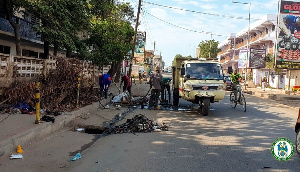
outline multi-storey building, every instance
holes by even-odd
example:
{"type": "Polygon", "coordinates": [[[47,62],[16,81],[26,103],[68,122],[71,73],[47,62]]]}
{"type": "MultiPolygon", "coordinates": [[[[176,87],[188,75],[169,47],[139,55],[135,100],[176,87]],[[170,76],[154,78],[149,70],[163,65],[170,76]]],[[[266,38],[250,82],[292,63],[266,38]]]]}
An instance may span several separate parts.
{"type": "MultiPolygon", "coordinates": [[[[56,64],[55,60],[53,58],[54,48],[50,46],[49,51],[50,56],[46,59],[44,55],[44,43],[41,35],[34,31],[34,26],[35,26],[40,24],[40,20],[33,15],[26,13],[26,15],[23,13],[15,13],[12,19],[19,25],[20,43],[20,51],[21,55],[17,56],[17,48],[16,48],[14,28],[12,26],[9,22],[8,18],[5,13],[4,6],[5,8],[4,1],[0,1],[0,88],[9,86],[14,80],[19,81],[27,81],[34,80],[41,74],[46,74],[48,70],[55,68],[56,64]]],[[[92,70],[94,73],[98,73],[98,66],[95,70],[95,66],[88,65],[87,69],[90,71],[92,70]]],[[[58,50],[57,55],[60,56],[65,57],[66,52],[63,50],[58,50]]],[[[20,11],[26,11],[24,8],[20,11]]]]}
{"type": "Polygon", "coordinates": [[[218,57],[226,73],[228,68],[237,69],[244,77],[247,76],[247,80],[252,81],[256,85],[261,85],[261,81],[262,77],[267,76],[270,86],[276,88],[284,88],[288,89],[288,82],[291,86],[296,85],[300,85],[299,77],[297,78],[298,71],[292,71],[292,76],[296,76],[289,81],[287,74],[285,69],[278,74],[275,70],[264,67],[263,68],[257,67],[251,67],[247,66],[247,60],[244,61],[246,65],[241,65],[241,52],[246,52],[249,54],[246,58],[249,59],[251,49],[260,50],[264,50],[263,56],[270,56],[275,57],[276,45],[276,37],[277,15],[269,14],[250,24],[249,28],[247,27],[239,32],[230,34],[228,38],[219,44],[221,51],[218,55],[218,57]],[[249,42],[248,39],[248,28],[249,30],[249,42]],[[249,47],[248,52],[247,51],[247,47],[249,47]]]}

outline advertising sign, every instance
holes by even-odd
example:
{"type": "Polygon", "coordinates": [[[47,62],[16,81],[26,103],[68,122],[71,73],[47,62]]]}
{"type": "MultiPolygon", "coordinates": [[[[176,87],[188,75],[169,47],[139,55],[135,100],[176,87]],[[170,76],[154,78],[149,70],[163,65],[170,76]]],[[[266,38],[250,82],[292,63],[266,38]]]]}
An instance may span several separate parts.
{"type": "Polygon", "coordinates": [[[134,57],[136,57],[138,59],[139,63],[143,63],[144,61],[144,55],[146,36],[146,32],[138,32],[136,36],[135,50],[134,57]]]}
{"type": "Polygon", "coordinates": [[[264,49],[257,49],[251,48],[250,51],[249,64],[249,68],[264,68],[266,65],[265,60],[266,54],[266,50],[264,49]]]}
{"type": "Polygon", "coordinates": [[[247,64],[247,49],[241,49],[239,52],[238,67],[239,68],[246,68],[247,64]]]}
{"type": "Polygon", "coordinates": [[[277,44],[276,61],[276,67],[278,68],[291,69],[300,69],[300,2],[290,1],[281,1],[280,8],[280,12],[278,20],[277,44]]]}

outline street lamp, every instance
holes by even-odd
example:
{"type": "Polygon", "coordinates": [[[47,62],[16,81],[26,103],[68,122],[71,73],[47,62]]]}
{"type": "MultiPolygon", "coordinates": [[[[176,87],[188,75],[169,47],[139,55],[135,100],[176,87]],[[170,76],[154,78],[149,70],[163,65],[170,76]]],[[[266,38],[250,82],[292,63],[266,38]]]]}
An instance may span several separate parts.
{"type": "MultiPolygon", "coordinates": [[[[245,82],[247,79],[247,68],[249,60],[248,57],[249,59],[249,40],[250,24],[250,17],[251,7],[251,3],[245,2],[232,1],[230,2],[235,3],[249,5],[249,10],[248,25],[247,40],[247,62],[245,76],[245,82]]],[[[245,85],[245,90],[246,88],[246,83],[245,85]]]]}

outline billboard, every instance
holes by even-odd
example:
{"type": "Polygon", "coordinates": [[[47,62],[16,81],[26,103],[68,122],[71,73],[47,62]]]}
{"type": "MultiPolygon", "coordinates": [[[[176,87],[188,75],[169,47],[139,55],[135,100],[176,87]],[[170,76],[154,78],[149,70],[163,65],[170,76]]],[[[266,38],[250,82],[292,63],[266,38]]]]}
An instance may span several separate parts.
{"type": "Polygon", "coordinates": [[[280,8],[278,20],[277,44],[276,57],[276,67],[278,68],[289,69],[300,69],[300,2],[292,1],[281,1],[280,4],[280,8]]]}
{"type": "Polygon", "coordinates": [[[266,65],[265,60],[266,54],[266,50],[264,49],[257,49],[251,48],[250,51],[249,64],[249,68],[264,68],[266,65]]]}
{"type": "Polygon", "coordinates": [[[138,61],[141,63],[143,63],[144,59],[142,58],[144,58],[146,38],[146,32],[144,32],[138,31],[136,35],[135,50],[134,56],[137,60],[138,61]]]}
{"type": "Polygon", "coordinates": [[[240,49],[239,52],[238,67],[239,68],[246,68],[247,66],[247,49],[240,49]]]}

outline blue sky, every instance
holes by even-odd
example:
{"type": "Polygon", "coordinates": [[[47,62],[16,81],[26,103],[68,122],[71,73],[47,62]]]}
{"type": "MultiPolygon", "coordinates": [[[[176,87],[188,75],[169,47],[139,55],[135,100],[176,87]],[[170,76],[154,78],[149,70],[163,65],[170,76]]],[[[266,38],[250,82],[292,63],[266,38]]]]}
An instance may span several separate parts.
{"type": "MultiPolygon", "coordinates": [[[[185,56],[190,55],[195,57],[195,50],[201,41],[203,41],[211,39],[210,31],[213,34],[212,39],[221,42],[225,40],[229,35],[229,34],[238,32],[248,26],[249,5],[237,4],[231,2],[231,0],[151,0],[144,0],[142,3],[142,11],[140,17],[140,24],[138,28],[139,31],[146,31],[147,35],[146,46],[146,50],[154,50],[154,40],[155,42],[155,54],[161,54],[167,66],[171,65],[172,61],[177,53],[185,56]],[[244,19],[236,19],[240,17],[244,19]],[[175,8],[185,9],[181,10],[175,8]],[[155,5],[149,3],[155,3],[155,5]]],[[[240,2],[251,2],[251,24],[255,19],[259,19],[266,14],[277,14],[278,8],[278,0],[237,0],[240,2]]],[[[119,0],[121,1],[130,2],[137,11],[138,0],[119,0]]]]}

